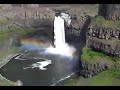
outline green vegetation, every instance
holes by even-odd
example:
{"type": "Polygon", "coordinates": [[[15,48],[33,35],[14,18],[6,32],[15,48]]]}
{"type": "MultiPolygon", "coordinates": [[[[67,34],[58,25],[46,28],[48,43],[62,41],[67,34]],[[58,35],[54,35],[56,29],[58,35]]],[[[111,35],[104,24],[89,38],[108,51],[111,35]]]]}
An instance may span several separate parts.
{"type": "MultiPolygon", "coordinates": [[[[9,57],[11,56],[11,57],[17,53],[18,51],[17,47],[13,46],[15,47],[11,47],[8,51],[7,48],[5,51],[5,49],[0,51],[0,67],[5,64],[9,61],[9,57]]],[[[0,86],[15,86],[15,83],[8,80],[0,75],[0,86]]]]}
{"type": "Polygon", "coordinates": [[[96,61],[94,60],[99,60],[106,61],[104,60],[111,61],[117,61],[115,62],[120,61],[120,58],[108,56],[100,52],[98,52],[94,51],[89,48],[85,46],[82,51],[81,60],[85,60],[89,62],[96,61]]]}
{"type": "Polygon", "coordinates": [[[89,48],[88,47],[84,47],[82,51],[83,51],[83,54],[81,55],[81,59],[84,60],[90,61],[95,60],[99,57],[104,57],[104,54],[102,53],[97,52],[93,51],[89,48]]]}
{"type": "Polygon", "coordinates": [[[0,77],[0,86],[16,86],[16,83],[14,82],[12,82],[3,77],[2,76],[1,74],[0,77]]]}
{"type": "Polygon", "coordinates": [[[120,26],[120,20],[115,21],[111,20],[106,20],[104,17],[100,16],[96,15],[98,16],[93,17],[91,22],[91,26],[105,27],[110,28],[119,28],[120,26]]]}
{"type": "MultiPolygon", "coordinates": [[[[22,37],[26,36],[26,35],[31,33],[35,31],[36,30],[25,28],[14,28],[14,29],[0,30],[0,44],[2,44],[3,48],[0,47],[1,51],[0,49],[0,67],[8,62],[10,57],[11,57],[17,53],[18,53],[18,47],[17,46],[13,46],[9,48],[7,44],[10,42],[8,42],[10,37],[12,37],[16,39],[22,37]]],[[[13,86],[17,83],[13,82],[12,82],[6,79],[0,75],[0,86],[11,86],[11,85],[13,86]]]]}
{"type": "MultiPolygon", "coordinates": [[[[71,79],[64,82],[64,85],[67,86],[72,86],[70,85],[75,86],[107,86],[105,85],[111,86],[120,85],[120,68],[116,68],[118,69],[111,69],[104,71],[97,75],[89,78],[84,78],[81,76],[77,78],[71,79]]],[[[103,62],[106,61],[112,62],[112,63],[120,61],[120,58],[108,56],[100,52],[94,51],[89,48],[85,46],[86,47],[84,47],[82,52],[83,52],[81,56],[81,60],[85,60],[91,63],[91,62],[99,60],[103,62]]]]}
{"type": "Polygon", "coordinates": [[[8,55],[15,54],[17,51],[18,53],[18,47],[12,46],[14,47],[12,47],[9,49],[8,50],[6,46],[6,49],[0,51],[0,64],[1,66],[1,61],[5,61],[4,60],[8,55]]]}
{"type": "Polygon", "coordinates": [[[0,22],[0,24],[5,24],[9,22],[9,20],[5,19],[1,19],[0,22]]]}
{"type": "Polygon", "coordinates": [[[13,36],[15,38],[23,37],[24,36],[29,33],[33,32],[35,30],[24,28],[16,28],[12,29],[9,29],[0,31],[0,43],[2,43],[2,46],[5,46],[5,48],[1,48],[0,53],[0,64],[0,66],[2,62],[1,61],[4,61],[4,57],[5,58],[10,55],[15,53],[18,52],[18,47],[17,46],[13,46],[10,48],[6,47],[9,45],[6,45],[10,42],[8,42],[9,38],[13,36]]]}
{"type": "Polygon", "coordinates": [[[29,28],[12,28],[14,29],[1,30],[0,33],[0,41],[2,41],[6,40],[11,36],[23,37],[24,36],[27,34],[34,32],[34,30],[29,28]]]}
{"type": "Polygon", "coordinates": [[[115,86],[120,85],[119,81],[120,83],[120,69],[110,69],[112,70],[108,70],[104,71],[98,75],[95,76],[90,78],[86,78],[80,77],[75,79],[71,79],[65,82],[65,86],[72,86],[70,85],[75,86],[107,86],[105,85],[110,86],[115,86]]]}

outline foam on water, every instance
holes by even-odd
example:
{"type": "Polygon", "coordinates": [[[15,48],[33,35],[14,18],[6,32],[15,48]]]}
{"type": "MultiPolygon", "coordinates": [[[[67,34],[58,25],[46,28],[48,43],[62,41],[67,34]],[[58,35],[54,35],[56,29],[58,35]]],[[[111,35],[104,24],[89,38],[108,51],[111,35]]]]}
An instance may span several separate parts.
{"type": "Polygon", "coordinates": [[[48,69],[44,67],[46,67],[51,64],[52,64],[51,60],[44,60],[46,61],[42,61],[34,63],[31,65],[27,67],[22,68],[24,69],[24,70],[29,68],[33,68],[31,69],[35,68],[39,68],[41,70],[46,70],[48,69]]]}
{"type": "Polygon", "coordinates": [[[51,46],[52,47],[47,48],[46,52],[48,52],[54,54],[58,54],[66,56],[73,56],[73,55],[75,52],[76,51],[75,48],[67,44],[65,40],[65,30],[64,21],[66,21],[69,26],[71,22],[70,16],[68,14],[62,13],[61,12],[61,16],[55,16],[54,23],[54,42],[55,48],[51,46]]]}

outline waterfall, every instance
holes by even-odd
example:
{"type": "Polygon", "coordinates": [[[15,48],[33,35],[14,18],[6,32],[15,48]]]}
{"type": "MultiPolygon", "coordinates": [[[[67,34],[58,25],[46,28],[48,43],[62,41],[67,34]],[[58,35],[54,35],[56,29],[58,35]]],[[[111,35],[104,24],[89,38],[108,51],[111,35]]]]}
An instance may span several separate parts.
{"type": "Polygon", "coordinates": [[[65,40],[65,22],[68,27],[69,27],[71,22],[71,18],[68,14],[64,13],[59,13],[61,14],[57,14],[55,17],[54,22],[54,42],[55,48],[51,46],[52,47],[47,48],[47,50],[46,51],[50,53],[63,55],[66,56],[73,56],[74,52],[76,51],[74,47],[68,45],[65,40]]]}
{"type": "Polygon", "coordinates": [[[59,16],[55,16],[54,25],[54,42],[55,48],[59,48],[63,46],[64,44],[65,46],[65,34],[64,23],[64,19],[59,16]]]}

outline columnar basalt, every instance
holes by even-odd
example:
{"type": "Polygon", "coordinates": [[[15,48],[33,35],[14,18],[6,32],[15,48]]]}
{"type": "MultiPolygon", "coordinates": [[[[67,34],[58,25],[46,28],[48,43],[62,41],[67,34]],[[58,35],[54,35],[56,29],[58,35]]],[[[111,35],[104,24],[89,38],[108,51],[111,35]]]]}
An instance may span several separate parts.
{"type": "Polygon", "coordinates": [[[107,61],[102,62],[104,61],[102,60],[100,60],[92,62],[88,62],[84,60],[82,60],[81,64],[82,62],[82,69],[80,73],[83,77],[88,78],[96,75],[103,71],[110,69],[112,69],[119,68],[120,66],[119,64],[113,62],[107,61]]]}
{"type": "Polygon", "coordinates": [[[99,7],[99,13],[97,13],[101,16],[104,16],[106,19],[111,20],[120,20],[120,4],[100,4],[99,7]]]}
{"type": "Polygon", "coordinates": [[[88,35],[94,37],[96,37],[100,39],[112,39],[110,38],[120,39],[120,29],[113,28],[99,27],[92,27],[94,28],[89,28],[88,35]]]}
{"type": "MultiPolygon", "coordinates": [[[[93,17],[91,23],[90,23],[87,31],[87,35],[86,46],[92,50],[97,52],[101,52],[105,54],[105,56],[110,57],[107,61],[103,59],[105,58],[101,56],[100,56],[97,58],[95,58],[95,61],[91,61],[88,59],[90,59],[89,57],[95,57],[93,56],[95,55],[91,56],[92,54],[88,57],[87,56],[88,61],[82,59],[86,59],[85,58],[81,58],[82,69],[81,74],[82,76],[87,78],[92,76],[96,75],[101,72],[108,69],[119,68],[120,68],[120,64],[113,61],[111,62],[109,59],[114,57],[119,58],[120,56],[120,24],[119,25],[120,4],[103,4],[99,5],[99,11],[97,16],[93,17]]],[[[116,59],[116,61],[119,61],[119,59],[116,59]]],[[[83,53],[84,55],[84,52],[83,53]]]]}
{"type": "Polygon", "coordinates": [[[120,57],[120,53],[119,51],[120,45],[119,47],[120,43],[120,35],[119,20],[115,19],[108,20],[106,19],[112,17],[108,15],[112,15],[114,17],[113,13],[114,14],[115,13],[119,13],[119,10],[120,4],[101,4],[103,5],[99,5],[99,13],[97,13],[105,18],[101,18],[100,16],[94,18],[93,16],[93,20],[94,19],[89,26],[87,34],[87,46],[95,50],[95,49],[99,51],[101,51],[107,54],[115,56],[120,57]],[[106,25],[104,25],[104,21],[105,22],[109,23],[106,25]],[[101,20],[102,22],[102,23],[100,22],[101,20]],[[118,21],[113,21],[116,20],[118,21]],[[111,9],[111,13],[110,11],[111,9]]]}
{"type": "Polygon", "coordinates": [[[88,37],[87,40],[87,45],[88,47],[93,49],[94,50],[102,51],[104,53],[108,55],[110,55],[120,57],[120,42],[116,40],[112,41],[114,40],[102,40],[95,37],[90,38],[92,37],[88,37]]]}
{"type": "Polygon", "coordinates": [[[19,8],[21,9],[16,9],[20,11],[18,12],[17,13],[15,9],[15,11],[12,11],[12,13],[8,12],[9,13],[5,12],[7,16],[3,15],[5,16],[3,20],[0,20],[0,30],[3,30],[11,28],[26,27],[30,27],[28,28],[34,27],[32,28],[47,27],[53,27],[53,23],[55,12],[48,8],[44,8],[40,9],[42,8],[36,8],[38,9],[34,8],[30,9],[26,8],[19,8]]]}

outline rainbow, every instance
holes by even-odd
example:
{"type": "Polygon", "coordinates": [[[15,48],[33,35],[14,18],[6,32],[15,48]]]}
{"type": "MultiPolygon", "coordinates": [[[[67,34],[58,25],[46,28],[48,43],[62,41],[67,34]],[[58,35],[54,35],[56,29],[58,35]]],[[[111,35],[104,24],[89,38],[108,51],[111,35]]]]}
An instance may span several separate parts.
{"type": "Polygon", "coordinates": [[[21,44],[21,48],[31,50],[37,50],[46,49],[46,52],[54,54],[60,54],[66,56],[74,56],[74,55],[76,51],[76,49],[74,47],[70,46],[67,44],[66,44],[60,48],[54,48],[50,42],[46,40],[41,40],[34,38],[21,38],[20,40],[21,44]]]}
{"type": "Polygon", "coordinates": [[[20,41],[22,46],[30,49],[32,48],[36,49],[34,48],[38,49],[37,48],[39,49],[40,48],[46,48],[52,45],[51,44],[51,43],[47,41],[40,40],[33,38],[21,38],[21,40],[20,41]]]}

